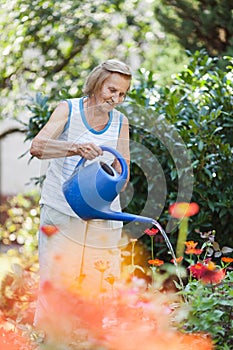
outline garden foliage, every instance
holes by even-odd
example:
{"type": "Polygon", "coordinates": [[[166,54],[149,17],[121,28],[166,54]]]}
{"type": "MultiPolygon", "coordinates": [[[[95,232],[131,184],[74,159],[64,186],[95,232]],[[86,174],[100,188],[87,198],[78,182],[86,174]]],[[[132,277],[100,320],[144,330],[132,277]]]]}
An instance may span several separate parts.
{"type": "Polygon", "coordinates": [[[196,280],[190,281],[186,287],[184,293],[188,299],[191,307],[187,319],[183,321],[182,327],[188,332],[209,332],[217,345],[217,349],[231,350],[233,335],[233,274],[231,270],[222,281],[221,284],[213,285],[209,284],[205,285],[196,280]]]}
{"type": "MultiPolygon", "coordinates": [[[[183,192],[190,184],[193,179],[193,189],[192,200],[200,205],[201,210],[189,229],[198,228],[203,231],[209,229],[215,229],[222,242],[232,245],[233,217],[233,186],[232,182],[233,170],[231,166],[232,160],[232,141],[231,132],[233,124],[232,113],[233,97],[232,78],[232,58],[225,57],[227,64],[226,69],[220,69],[217,64],[217,58],[211,58],[204,52],[198,52],[190,56],[190,61],[187,67],[173,78],[171,85],[165,87],[157,86],[153,72],[139,71],[138,80],[130,94],[130,102],[124,110],[130,119],[131,127],[131,139],[143,145],[155,155],[161,165],[166,179],[167,191],[165,210],[160,218],[164,222],[168,221],[166,208],[176,199],[179,188],[179,181],[187,175],[189,171],[193,171],[193,178],[186,176],[187,183],[183,183],[183,192]],[[186,154],[191,163],[184,163],[184,144],[186,154]],[[167,141],[173,142],[173,146],[170,150],[166,145],[167,141]],[[172,148],[179,150],[176,154],[172,152],[172,148]],[[177,131],[180,136],[181,140],[175,136],[177,131]]],[[[154,158],[148,157],[147,161],[151,170],[145,177],[137,166],[142,156],[135,145],[132,151],[135,161],[131,169],[131,178],[135,191],[135,196],[128,209],[132,212],[139,212],[139,207],[143,208],[147,197],[147,182],[151,185],[150,191],[160,191],[160,174],[156,174],[153,170],[154,158]]],[[[156,198],[151,198],[150,208],[155,208],[161,203],[156,203],[156,198]]]]}
{"type": "MultiPolygon", "coordinates": [[[[43,286],[43,291],[50,300],[49,305],[50,310],[46,316],[44,327],[49,337],[45,339],[43,333],[32,326],[38,280],[38,263],[35,249],[25,250],[15,254],[19,259],[19,263],[12,265],[12,271],[7,274],[1,283],[0,296],[0,315],[2,319],[0,323],[0,340],[6,348],[20,350],[27,342],[27,349],[78,349],[97,349],[106,350],[123,348],[125,343],[129,345],[126,349],[141,349],[143,343],[149,349],[154,349],[155,343],[158,350],[165,350],[168,345],[168,339],[172,340],[171,349],[177,350],[186,349],[188,343],[190,349],[212,350],[212,341],[216,350],[230,350],[233,325],[232,267],[233,258],[225,257],[221,259],[221,265],[216,265],[214,256],[210,257],[210,250],[216,243],[214,239],[208,235],[199,250],[197,242],[190,241],[186,243],[186,248],[183,259],[177,259],[178,269],[182,274],[185,284],[181,286],[173,274],[177,271],[173,261],[163,261],[157,258],[155,251],[151,250],[150,256],[146,253],[148,261],[135,263],[143,258],[136,246],[142,244],[136,239],[130,239],[128,246],[122,254],[124,268],[121,281],[116,280],[113,276],[108,275],[109,262],[102,260],[94,262],[99,281],[95,288],[100,291],[98,298],[87,298],[80,288],[80,284],[72,282],[70,288],[56,289],[48,279],[43,286]],[[78,325],[73,334],[67,338],[59,339],[65,330],[74,322],[78,325]],[[111,289],[108,293],[102,289],[102,282],[104,278],[111,285],[111,289]],[[1,323],[14,326],[14,331],[2,328],[1,323]],[[137,277],[137,271],[145,273],[143,279],[137,277]],[[181,266],[184,259],[190,267],[181,266]],[[89,337],[87,339],[87,326],[89,337]],[[59,321],[54,323],[54,318],[59,321]],[[130,259],[126,263],[128,255],[130,259]]],[[[14,227],[15,237],[27,220],[23,215],[23,211],[18,211],[18,225],[14,227]]],[[[28,202],[28,198],[21,197],[19,203],[25,207],[25,202],[28,214],[33,210],[33,200],[28,202]]],[[[42,232],[49,237],[59,232],[55,226],[42,227],[42,232]]],[[[145,234],[154,239],[159,233],[157,229],[146,229],[145,234]]],[[[151,238],[151,247],[156,246],[156,241],[151,238]]],[[[12,250],[8,250],[8,254],[13,254],[12,250]]],[[[32,235],[29,230],[28,238],[32,235]]]]}
{"type": "MultiPolygon", "coordinates": [[[[232,61],[231,57],[225,57],[226,68],[222,69],[218,67],[218,59],[210,57],[203,51],[190,55],[189,65],[178,74],[174,76],[170,86],[157,86],[154,73],[140,69],[126,103],[119,108],[128,116],[130,123],[130,136],[133,143],[131,150],[132,159],[131,168],[131,183],[134,189],[134,198],[130,200],[131,193],[124,192],[123,201],[127,206],[124,210],[137,214],[141,213],[146,203],[147,209],[165,225],[168,221],[168,214],[167,209],[171,203],[177,201],[178,186],[182,186],[180,201],[185,197],[187,188],[192,187],[193,191],[191,200],[198,203],[201,209],[194,223],[189,226],[192,232],[195,227],[201,231],[215,229],[218,237],[225,244],[232,245],[233,217],[233,186],[232,182],[233,170],[229,165],[232,161],[232,145],[231,130],[233,125],[232,112],[233,97],[232,82],[232,61]],[[162,174],[154,170],[154,158],[144,154],[138,150],[142,145],[155,156],[162,168],[162,174]],[[147,174],[138,165],[143,160],[147,162],[147,174]],[[166,194],[161,184],[165,178],[166,186],[166,194]],[[157,194],[148,200],[149,192],[157,194]]],[[[27,129],[26,139],[32,139],[48,119],[51,109],[46,97],[38,93],[36,99],[28,105],[32,113],[27,129]]],[[[134,229],[138,232],[143,228],[138,224],[134,229]]],[[[63,97],[71,97],[63,91],[63,97]]]]}
{"type": "Polygon", "coordinates": [[[178,0],[172,2],[168,0],[162,0],[155,4],[155,13],[158,20],[167,32],[173,34],[184,48],[188,49],[193,52],[198,49],[205,47],[211,56],[219,56],[225,54],[232,55],[232,38],[233,30],[232,3],[227,0],[194,0],[190,1],[178,0]]]}
{"type": "Polygon", "coordinates": [[[134,65],[139,66],[141,61],[147,67],[153,66],[156,59],[160,62],[157,69],[161,80],[169,80],[170,72],[174,71],[174,61],[176,61],[176,72],[187,59],[184,51],[173,36],[166,35],[162,32],[159,24],[154,15],[152,2],[148,0],[130,0],[126,2],[122,0],[94,0],[58,1],[36,0],[17,0],[13,1],[1,0],[0,25],[1,30],[0,45],[0,52],[2,59],[0,63],[0,86],[1,90],[0,111],[0,119],[22,115],[25,108],[24,94],[34,94],[38,91],[42,91],[54,99],[59,98],[58,91],[62,87],[73,96],[77,96],[80,92],[88,72],[107,57],[114,58],[116,54],[119,59],[129,61],[134,60],[134,65]]]}

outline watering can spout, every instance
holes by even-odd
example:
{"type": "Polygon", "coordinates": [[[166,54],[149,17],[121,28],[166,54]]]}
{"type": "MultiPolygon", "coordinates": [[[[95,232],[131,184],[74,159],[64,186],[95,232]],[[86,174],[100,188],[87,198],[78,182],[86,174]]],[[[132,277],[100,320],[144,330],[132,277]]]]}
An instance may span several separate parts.
{"type": "Polygon", "coordinates": [[[104,212],[103,212],[101,216],[101,219],[112,220],[118,221],[133,222],[133,221],[151,224],[153,224],[153,219],[148,217],[137,215],[129,213],[121,212],[115,212],[111,210],[108,211],[104,212]]]}
{"type": "Polygon", "coordinates": [[[78,216],[84,220],[101,219],[105,220],[128,221],[136,221],[149,223],[153,222],[151,218],[141,216],[128,213],[115,212],[110,209],[112,202],[120,192],[126,182],[128,174],[128,168],[125,159],[114,149],[105,146],[101,146],[102,150],[112,153],[118,160],[121,166],[121,174],[118,174],[113,167],[100,161],[97,161],[85,166],[86,159],[81,158],[70,178],[64,183],[63,188],[64,195],[69,205],[78,216]]]}

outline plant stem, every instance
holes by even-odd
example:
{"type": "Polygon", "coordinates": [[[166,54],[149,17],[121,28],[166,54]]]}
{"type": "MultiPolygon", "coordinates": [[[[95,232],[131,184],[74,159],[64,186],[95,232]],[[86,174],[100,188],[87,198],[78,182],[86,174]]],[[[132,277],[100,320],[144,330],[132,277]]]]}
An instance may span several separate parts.
{"type": "Polygon", "coordinates": [[[135,262],[134,264],[135,250],[135,245],[136,241],[132,241],[131,244],[132,244],[131,251],[131,265],[133,269],[133,277],[134,275],[134,270],[135,262]]]}
{"type": "Polygon", "coordinates": [[[179,227],[179,231],[177,243],[176,250],[176,256],[178,257],[183,256],[184,252],[184,248],[187,237],[188,231],[188,217],[184,217],[180,223],[179,227]]]}
{"type": "Polygon", "coordinates": [[[104,292],[103,291],[103,282],[104,272],[101,272],[100,285],[100,293],[104,292]]]}
{"type": "Polygon", "coordinates": [[[152,260],[154,260],[154,236],[150,236],[151,240],[151,252],[152,260]]]}

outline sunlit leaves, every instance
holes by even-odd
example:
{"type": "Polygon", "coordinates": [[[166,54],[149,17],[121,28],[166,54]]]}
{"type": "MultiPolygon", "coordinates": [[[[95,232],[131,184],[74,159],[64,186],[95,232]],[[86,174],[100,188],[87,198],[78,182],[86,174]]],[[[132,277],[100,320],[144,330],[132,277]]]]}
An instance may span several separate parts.
{"type": "MultiPolygon", "coordinates": [[[[161,59],[161,53],[154,48],[158,45],[162,45],[165,37],[153,14],[152,4],[150,0],[142,1],[129,0],[126,2],[121,0],[91,1],[73,1],[69,0],[61,1],[33,0],[19,0],[9,1],[3,0],[0,12],[0,19],[1,39],[0,52],[2,59],[0,65],[1,74],[0,83],[2,90],[2,116],[19,114],[20,107],[24,102],[21,96],[28,92],[39,91],[49,95],[50,99],[58,99],[60,90],[65,88],[68,95],[75,97],[80,94],[82,84],[89,71],[102,60],[115,57],[127,61],[136,69],[142,61],[144,66],[154,65],[155,57],[159,56],[163,63],[170,58],[165,51],[166,60],[161,59]]],[[[169,76],[168,72],[162,73],[162,64],[158,65],[159,74],[169,76]]],[[[180,49],[174,48],[172,56],[180,49]]]]}
{"type": "Polygon", "coordinates": [[[24,252],[34,250],[38,243],[37,240],[37,234],[39,227],[39,214],[38,199],[39,201],[38,193],[32,193],[28,196],[19,194],[17,196],[9,197],[0,207],[0,212],[6,219],[0,228],[0,241],[6,245],[17,244],[19,248],[23,246],[24,252]]]}

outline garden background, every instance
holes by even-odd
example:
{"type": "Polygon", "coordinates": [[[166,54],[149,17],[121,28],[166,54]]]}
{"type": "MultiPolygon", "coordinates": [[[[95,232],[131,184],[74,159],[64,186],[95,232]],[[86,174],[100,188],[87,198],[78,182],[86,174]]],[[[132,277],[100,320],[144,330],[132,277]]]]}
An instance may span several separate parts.
{"type": "MultiPolygon", "coordinates": [[[[176,218],[171,218],[169,208],[175,201],[187,201],[198,203],[200,211],[189,219],[187,236],[189,241],[193,240],[208,250],[208,256],[221,266],[223,256],[231,259],[233,242],[232,126],[233,84],[233,7],[228,0],[220,1],[165,1],[75,1],[14,0],[10,2],[1,0],[0,18],[1,34],[1,71],[0,82],[1,90],[0,113],[1,123],[0,142],[20,136],[28,149],[31,140],[48,119],[54,107],[61,99],[81,96],[83,82],[92,68],[104,59],[117,58],[127,62],[133,68],[134,78],[131,91],[121,109],[129,117],[132,148],[131,176],[129,188],[122,199],[125,211],[140,214],[145,210],[156,219],[167,230],[171,243],[176,246],[180,223],[176,218]],[[141,147],[149,151],[143,158],[146,163],[146,171],[139,166],[142,162],[141,147]],[[153,170],[154,160],[152,153],[162,168],[162,174],[153,170]],[[165,189],[158,186],[162,181],[166,184],[165,189]]],[[[20,345],[20,329],[39,343],[40,337],[32,327],[32,319],[38,275],[37,234],[39,223],[38,194],[45,166],[40,165],[38,171],[20,193],[12,187],[10,195],[1,187],[1,227],[0,231],[1,247],[1,318],[15,326],[1,330],[1,336],[10,335],[17,349],[22,345],[27,349],[34,344],[20,345]]],[[[206,287],[199,291],[202,298],[212,296],[209,306],[201,302],[194,306],[196,315],[206,313],[204,321],[193,320],[190,315],[186,322],[188,331],[210,332],[219,349],[231,349],[232,309],[232,271],[229,265],[226,281],[219,286],[225,290],[225,305],[220,306],[218,297],[206,287]],[[226,324],[215,328],[217,319],[226,324]],[[220,310],[217,317],[213,312],[213,308],[220,310]]],[[[144,233],[144,225],[135,224],[125,228],[132,237],[140,237],[137,242],[136,263],[143,266],[132,270],[140,278],[152,249],[150,235],[144,233]],[[138,257],[143,254],[144,261],[138,257]]],[[[157,234],[153,247],[156,258],[169,261],[168,248],[157,234]]],[[[132,242],[128,245],[129,258],[125,252],[125,259],[132,268],[132,242]]],[[[19,161],[15,149],[4,149],[4,153],[15,154],[15,162],[19,161]]],[[[31,159],[24,169],[26,176],[35,159],[31,159]]],[[[4,168],[11,166],[4,162],[1,166],[1,175],[4,168]]],[[[9,158],[1,152],[1,161],[9,158]]],[[[29,159],[28,153],[22,155],[22,159],[29,159]]],[[[184,267],[190,262],[187,257],[184,267]]],[[[13,168],[12,175],[17,177],[13,168]]],[[[194,300],[189,296],[191,305],[194,300]]]]}

